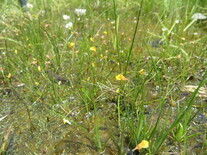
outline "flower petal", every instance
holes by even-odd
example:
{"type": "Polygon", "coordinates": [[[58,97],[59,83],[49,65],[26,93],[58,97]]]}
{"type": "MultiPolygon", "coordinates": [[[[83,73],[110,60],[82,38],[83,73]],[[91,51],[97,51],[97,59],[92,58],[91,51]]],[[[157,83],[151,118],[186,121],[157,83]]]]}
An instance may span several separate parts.
{"type": "Polygon", "coordinates": [[[137,150],[139,151],[143,148],[148,148],[149,146],[149,142],[146,140],[142,140],[141,143],[140,143],[132,150],[133,152],[137,150]]]}

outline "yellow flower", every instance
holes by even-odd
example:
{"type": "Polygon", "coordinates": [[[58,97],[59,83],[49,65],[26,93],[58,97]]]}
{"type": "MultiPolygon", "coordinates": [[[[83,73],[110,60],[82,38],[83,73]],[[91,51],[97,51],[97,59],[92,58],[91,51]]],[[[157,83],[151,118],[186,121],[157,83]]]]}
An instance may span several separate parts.
{"type": "Polygon", "coordinates": [[[7,76],[8,79],[9,77],[9,80],[12,76],[10,72],[7,76]]]}
{"type": "Polygon", "coordinates": [[[41,67],[39,65],[38,67],[38,71],[41,71],[41,67]]]}
{"type": "Polygon", "coordinates": [[[115,80],[124,81],[129,80],[122,75],[123,74],[118,74],[115,78],[117,79],[115,80]]]}
{"type": "Polygon", "coordinates": [[[35,85],[38,86],[40,84],[37,82],[35,82],[35,85]]]}
{"type": "Polygon", "coordinates": [[[94,66],[95,68],[95,64],[94,63],[91,64],[93,68],[94,66]]]}
{"type": "Polygon", "coordinates": [[[90,47],[90,50],[94,52],[96,52],[96,48],[93,46],[94,47],[90,47]]]}
{"type": "Polygon", "coordinates": [[[100,57],[101,61],[103,59],[103,55],[101,53],[100,57]]]}
{"type": "Polygon", "coordinates": [[[140,69],[142,70],[138,71],[139,74],[143,74],[144,70],[145,69],[140,69]]]}
{"type": "Polygon", "coordinates": [[[17,53],[18,55],[18,51],[17,50],[14,51],[16,55],[17,53]]]}
{"type": "Polygon", "coordinates": [[[109,57],[105,56],[104,57],[101,53],[100,58],[100,60],[107,59],[109,57]]]}
{"type": "Polygon", "coordinates": [[[107,31],[104,31],[103,34],[106,35],[107,35],[107,31]]]}
{"type": "Polygon", "coordinates": [[[142,140],[141,143],[138,144],[132,151],[134,152],[136,150],[140,151],[142,148],[148,148],[149,146],[149,142],[146,140],[142,140]]]}
{"type": "Polygon", "coordinates": [[[93,42],[94,42],[94,40],[91,36],[90,41],[93,42]]]}
{"type": "Polygon", "coordinates": [[[73,42],[68,42],[67,48],[70,49],[75,45],[73,42]]]}
{"type": "Polygon", "coordinates": [[[120,91],[119,87],[116,91],[116,93],[119,93],[120,91]]]}

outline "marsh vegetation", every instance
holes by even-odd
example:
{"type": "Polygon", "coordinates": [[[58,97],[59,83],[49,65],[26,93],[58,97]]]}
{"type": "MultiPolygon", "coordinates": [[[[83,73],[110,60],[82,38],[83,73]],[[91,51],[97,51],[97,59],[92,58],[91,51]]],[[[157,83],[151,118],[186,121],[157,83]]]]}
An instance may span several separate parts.
{"type": "Polygon", "coordinates": [[[158,0],[154,1],[136,0],[57,0],[28,1],[28,11],[22,9],[15,0],[0,0],[0,119],[0,154],[189,154],[207,154],[207,90],[206,85],[207,73],[206,69],[207,59],[207,22],[205,18],[207,14],[207,2],[203,0],[158,0]]]}

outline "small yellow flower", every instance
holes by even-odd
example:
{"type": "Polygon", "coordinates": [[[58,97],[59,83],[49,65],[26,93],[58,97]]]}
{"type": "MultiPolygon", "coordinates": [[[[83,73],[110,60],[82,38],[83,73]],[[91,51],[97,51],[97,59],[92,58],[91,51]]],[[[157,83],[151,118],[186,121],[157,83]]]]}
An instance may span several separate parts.
{"type": "Polygon", "coordinates": [[[37,82],[35,82],[35,85],[38,86],[40,84],[37,82]]]}
{"type": "Polygon", "coordinates": [[[119,93],[120,91],[119,87],[116,91],[116,93],[119,93]]]}
{"type": "Polygon", "coordinates": [[[104,57],[101,53],[100,58],[101,60],[106,59],[109,57],[105,56],[104,57]]]}
{"type": "Polygon", "coordinates": [[[115,77],[116,79],[116,80],[120,81],[124,81],[129,80],[122,75],[123,74],[119,74],[115,77]]]}
{"type": "Polygon", "coordinates": [[[41,71],[41,67],[39,65],[38,67],[38,71],[41,71]]]}
{"type": "Polygon", "coordinates": [[[90,50],[94,52],[96,52],[96,48],[93,46],[94,47],[90,47],[90,50]]]}
{"type": "Polygon", "coordinates": [[[103,34],[106,35],[107,35],[107,31],[104,31],[103,34]]]}
{"type": "Polygon", "coordinates": [[[144,70],[145,69],[140,69],[142,70],[138,71],[139,74],[143,74],[144,70]]]}
{"type": "Polygon", "coordinates": [[[93,42],[94,42],[94,40],[91,36],[90,41],[93,42]]]}
{"type": "Polygon", "coordinates": [[[68,42],[67,47],[69,49],[73,48],[74,45],[76,45],[72,42],[68,42]]]}
{"type": "Polygon", "coordinates": [[[94,66],[95,68],[95,64],[94,63],[91,64],[93,68],[94,66]]]}
{"type": "Polygon", "coordinates": [[[141,143],[138,144],[132,151],[134,152],[136,150],[140,151],[142,148],[148,148],[149,146],[149,142],[146,140],[142,140],[141,143]]]}
{"type": "Polygon", "coordinates": [[[9,80],[12,76],[10,72],[7,76],[8,79],[9,77],[9,80]]]}
{"type": "Polygon", "coordinates": [[[16,54],[18,54],[18,51],[16,50],[13,52],[16,54]]]}

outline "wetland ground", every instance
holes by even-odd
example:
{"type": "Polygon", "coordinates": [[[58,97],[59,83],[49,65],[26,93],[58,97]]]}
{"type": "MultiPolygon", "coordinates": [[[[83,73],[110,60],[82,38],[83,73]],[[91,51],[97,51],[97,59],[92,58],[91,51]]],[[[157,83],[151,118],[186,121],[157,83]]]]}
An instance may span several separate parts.
{"type": "Polygon", "coordinates": [[[22,9],[15,0],[0,0],[0,132],[0,154],[118,154],[125,154],[129,155],[136,154],[170,154],[203,155],[207,154],[207,27],[207,2],[203,0],[178,0],[174,1],[166,0],[149,1],[143,0],[50,0],[35,1],[28,0],[28,9],[22,9]]]}

